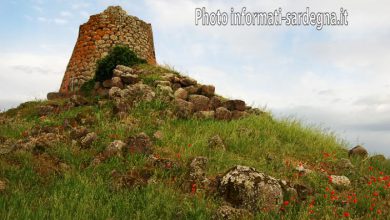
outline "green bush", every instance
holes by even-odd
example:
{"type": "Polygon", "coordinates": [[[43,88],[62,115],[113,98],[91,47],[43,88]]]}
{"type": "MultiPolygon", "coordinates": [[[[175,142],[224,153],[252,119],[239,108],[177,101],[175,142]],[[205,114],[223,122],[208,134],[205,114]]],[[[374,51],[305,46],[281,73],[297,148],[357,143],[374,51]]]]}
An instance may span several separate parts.
{"type": "Polygon", "coordinates": [[[86,82],[80,87],[80,91],[83,95],[88,96],[92,95],[93,90],[95,85],[95,81],[96,80],[92,79],[86,82]]]}
{"type": "Polygon", "coordinates": [[[137,64],[146,63],[146,60],[138,58],[137,56],[129,47],[125,46],[115,46],[109,53],[107,56],[101,59],[97,62],[97,67],[94,79],[96,81],[103,82],[104,80],[111,79],[113,74],[113,71],[117,65],[119,65],[132,66],[137,64]]]}

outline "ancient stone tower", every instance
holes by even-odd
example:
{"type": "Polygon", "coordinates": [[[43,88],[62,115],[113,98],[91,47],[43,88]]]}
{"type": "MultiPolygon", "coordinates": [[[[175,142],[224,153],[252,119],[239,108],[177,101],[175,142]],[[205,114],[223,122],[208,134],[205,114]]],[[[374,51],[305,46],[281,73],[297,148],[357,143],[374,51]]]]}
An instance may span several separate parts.
{"type": "Polygon", "coordinates": [[[116,45],[127,45],[140,57],[146,59],[151,64],[156,64],[152,30],[151,24],[146,23],[136,17],[127,15],[126,11],[122,10],[120,6],[110,6],[103,12],[99,14],[91,16],[88,22],[80,26],[78,39],[77,41],[63,79],[60,90],[61,93],[65,93],[74,92],[78,90],[82,84],[90,79],[94,76],[96,68],[96,62],[103,57],[107,55],[109,50],[116,45]]]}

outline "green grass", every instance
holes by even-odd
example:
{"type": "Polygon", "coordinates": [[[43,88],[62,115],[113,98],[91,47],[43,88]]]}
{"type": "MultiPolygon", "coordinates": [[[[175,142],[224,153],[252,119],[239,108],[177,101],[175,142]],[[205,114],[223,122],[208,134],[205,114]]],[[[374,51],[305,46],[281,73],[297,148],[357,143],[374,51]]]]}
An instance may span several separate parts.
{"type": "MultiPolygon", "coordinates": [[[[68,140],[57,143],[43,151],[46,155],[68,165],[68,169],[61,171],[55,162],[49,163],[52,167],[39,163],[38,155],[28,151],[17,151],[4,155],[0,155],[0,179],[7,182],[6,190],[0,193],[0,219],[210,219],[215,211],[223,202],[221,198],[200,189],[194,196],[188,188],[188,164],[194,156],[206,156],[209,160],[207,175],[212,178],[236,165],[246,165],[272,176],[308,186],[316,191],[307,201],[301,203],[290,201],[284,212],[263,212],[255,213],[255,219],[340,219],[346,211],[353,217],[366,219],[371,218],[384,219],[389,218],[378,212],[387,212],[389,201],[389,189],[382,188],[386,181],[378,181],[368,184],[369,178],[390,175],[390,160],[376,161],[355,158],[351,160],[355,167],[354,171],[346,171],[338,167],[337,163],[340,158],[347,158],[347,144],[333,134],[316,127],[303,126],[299,121],[288,119],[276,119],[268,114],[257,116],[253,115],[243,119],[230,121],[201,120],[191,119],[186,120],[171,118],[168,113],[173,109],[167,101],[157,99],[150,102],[142,102],[130,111],[127,118],[121,120],[112,114],[112,103],[108,103],[100,107],[96,105],[72,108],[64,108],[59,112],[42,118],[38,114],[37,107],[50,104],[54,101],[38,101],[26,103],[17,108],[0,114],[0,137],[13,140],[26,139],[22,133],[36,126],[62,126],[65,120],[78,121],[80,117],[90,117],[93,121],[84,125],[98,134],[98,140],[90,148],[84,149],[68,140]],[[113,185],[115,181],[112,173],[117,172],[123,175],[132,170],[149,168],[147,157],[140,155],[127,155],[122,158],[111,158],[96,166],[89,166],[94,157],[104,150],[112,140],[123,139],[143,131],[151,137],[157,131],[161,131],[163,135],[162,140],[154,140],[154,153],[175,161],[179,166],[170,170],[159,168],[153,168],[155,182],[144,186],[116,189],[113,185]],[[318,171],[322,168],[330,169],[335,174],[348,176],[352,182],[351,188],[343,190],[334,189],[329,184],[327,178],[318,171]],[[208,145],[209,138],[217,134],[224,140],[226,151],[211,149],[208,145]],[[344,199],[351,193],[355,193],[357,202],[349,202],[347,207],[329,199],[333,190],[334,195],[344,199]],[[301,178],[293,169],[300,163],[318,172],[301,178]],[[374,209],[370,209],[377,192],[379,194],[374,209]],[[38,169],[49,169],[44,175],[38,169]],[[56,172],[49,171],[55,167],[56,172]]],[[[172,70],[144,65],[138,65],[148,73],[142,79],[152,85],[154,80],[160,80],[159,74],[172,70]]],[[[61,107],[66,106],[66,100],[59,100],[54,103],[61,107]]]]}

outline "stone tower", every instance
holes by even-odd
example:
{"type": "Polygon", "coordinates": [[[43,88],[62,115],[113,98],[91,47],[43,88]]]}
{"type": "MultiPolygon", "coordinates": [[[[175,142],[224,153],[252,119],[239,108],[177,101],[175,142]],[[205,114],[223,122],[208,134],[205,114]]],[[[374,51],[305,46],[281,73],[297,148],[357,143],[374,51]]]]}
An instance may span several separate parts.
{"type": "Polygon", "coordinates": [[[77,41],[63,79],[59,93],[69,93],[77,91],[83,83],[93,78],[96,68],[96,62],[108,54],[109,50],[116,45],[127,45],[141,58],[145,58],[149,64],[156,64],[152,29],[151,25],[133,16],[129,16],[120,6],[110,6],[103,12],[99,14],[91,16],[88,22],[80,26],[78,39],[77,41]]]}

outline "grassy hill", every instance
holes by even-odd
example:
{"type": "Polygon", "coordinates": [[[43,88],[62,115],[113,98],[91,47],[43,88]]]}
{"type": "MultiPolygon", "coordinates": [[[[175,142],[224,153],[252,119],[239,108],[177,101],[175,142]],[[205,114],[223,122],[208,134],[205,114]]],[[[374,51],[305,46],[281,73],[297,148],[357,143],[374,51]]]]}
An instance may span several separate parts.
{"type": "Polygon", "coordinates": [[[28,102],[0,114],[0,219],[212,219],[219,207],[228,204],[218,192],[218,178],[235,165],[251,166],[258,171],[293,184],[304,186],[307,194],[304,198],[285,198],[279,209],[254,211],[242,218],[269,219],[389,219],[390,197],[390,161],[380,157],[350,157],[351,165],[345,166],[349,147],[333,135],[316,128],[304,126],[297,120],[277,120],[269,113],[251,113],[242,118],[230,120],[203,119],[195,117],[179,117],[172,97],[156,86],[156,82],[163,80],[163,75],[169,73],[179,76],[177,72],[163,67],[143,64],[135,67],[142,82],[152,88],[156,95],[152,100],[139,100],[122,114],[118,115],[115,110],[115,101],[106,97],[92,95],[80,98],[82,103],[67,97],[50,100],[28,102]],[[190,162],[199,155],[208,159],[205,172],[210,184],[195,184],[190,181],[190,162]],[[346,176],[351,182],[350,186],[338,187],[329,180],[330,175],[346,176]],[[116,139],[125,143],[119,154],[110,154],[107,148],[116,139]],[[81,128],[96,134],[96,138],[82,139],[78,133],[81,128]],[[136,148],[140,146],[148,147],[150,141],[150,154],[136,148]],[[137,142],[140,132],[144,138],[141,142],[137,142]],[[216,147],[215,138],[223,142],[216,147]],[[297,166],[306,168],[298,172],[297,166]]]}

